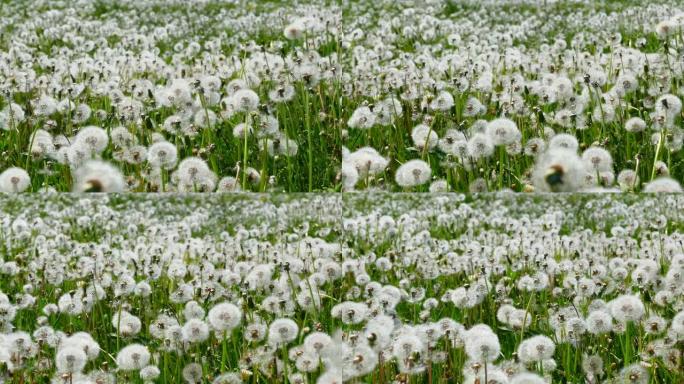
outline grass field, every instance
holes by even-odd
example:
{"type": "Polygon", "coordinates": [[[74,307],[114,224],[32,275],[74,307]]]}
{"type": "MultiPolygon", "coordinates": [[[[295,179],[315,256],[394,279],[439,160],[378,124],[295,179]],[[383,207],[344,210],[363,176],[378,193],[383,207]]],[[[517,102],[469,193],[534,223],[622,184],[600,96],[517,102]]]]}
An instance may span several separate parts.
{"type": "Polygon", "coordinates": [[[339,118],[342,112],[340,82],[340,7],[321,3],[287,8],[277,2],[265,3],[213,1],[85,1],[81,7],[68,2],[35,1],[4,1],[0,7],[3,34],[0,40],[2,77],[0,107],[0,172],[14,167],[0,179],[2,191],[54,189],[60,191],[102,190],[107,191],[277,191],[288,192],[335,191],[341,158],[339,118]],[[290,22],[297,34],[288,39],[283,32],[290,22]],[[303,35],[299,25],[304,24],[316,31],[303,35]],[[87,164],[91,160],[105,161],[115,168],[98,163],[87,164]]]}
{"type": "Polygon", "coordinates": [[[9,383],[327,383],[453,383],[675,383],[682,382],[681,347],[684,336],[684,297],[681,284],[684,243],[682,211],[668,208],[683,204],[676,194],[660,199],[637,195],[554,197],[435,194],[428,197],[411,194],[192,195],[167,197],[104,195],[89,198],[57,194],[0,197],[0,380],[9,383]]]}
{"type": "Polygon", "coordinates": [[[366,190],[483,192],[506,189],[529,192],[620,191],[680,191],[683,169],[681,28],[684,12],[681,2],[507,1],[428,1],[421,7],[412,1],[342,2],[315,1],[310,3],[218,1],[87,1],[81,6],[45,1],[2,2],[2,75],[0,106],[0,182],[3,191],[57,191],[318,192],[366,190]]]}
{"type": "Polygon", "coordinates": [[[684,134],[681,128],[682,44],[680,2],[510,1],[431,1],[420,7],[413,2],[351,2],[348,26],[356,38],[347,45],[353,50],[351,114],[343,135],[343,189],[348,190],[484,192],[501,190],[549,192],[598,191],[679,191],[684,174],[681,151],[684,134]]]}
{"type": "Polygon", "coordinates": [[[684,1],[510,0],[259,0],[0,0],[0,384],[363,384],[556,384],[684,384],[684,198],[684,127],[684,1]]]}

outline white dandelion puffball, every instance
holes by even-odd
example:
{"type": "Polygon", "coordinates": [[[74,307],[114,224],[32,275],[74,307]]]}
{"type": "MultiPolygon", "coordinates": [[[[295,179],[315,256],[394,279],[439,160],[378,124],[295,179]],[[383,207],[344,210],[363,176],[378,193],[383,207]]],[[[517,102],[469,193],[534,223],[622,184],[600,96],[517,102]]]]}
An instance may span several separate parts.
{"type": "Polygon", "coordinates": [[[424,184],[430,180],[431,172],[430,166],[423,160],[414,159],[405,163],[398,168],[395,173],[395,180],[400,187],[408,188],[424,184]]]}
{"type": "Polygon", "coordinates": [[[119,369],[125,371],[140,370],[149,364],[150,358],[151,356],[148,348],[140,344],[131,344],[121,349],[116,356],[116,362],[119,369]]]}

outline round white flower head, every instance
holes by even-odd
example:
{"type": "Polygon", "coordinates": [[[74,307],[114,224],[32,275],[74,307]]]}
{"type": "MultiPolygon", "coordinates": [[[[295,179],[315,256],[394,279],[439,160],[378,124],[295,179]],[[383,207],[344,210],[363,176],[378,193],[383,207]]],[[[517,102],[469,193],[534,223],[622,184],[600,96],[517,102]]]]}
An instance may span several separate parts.
{"type": "Polygon", "coordinates": [[[376,120],[376,116],[371,110],[368,106],[361,106],[355,110],[350,118],[347,122],[348,127],[358,129],[369,129],[373,127],[376,120]]]}
{"type": "Polygon", "coordinates": [[[631,118],[625,122],[625,131],[630,132],[634,133],[644,131],[646,128],[646,122],[642,119],[638,117],[633,117],[631,118]]]}
{"type": "Polygon", "coordinates": [[[548,146],[549,149],[560,148],[566,149],[571,151],[576,152],[579,147],[578,141],[576,137],[572,135],[564,133],[562,133],[553,136],[550,140],[548,146]]]}
{"type": "Polygon", "coordinates": [[[422,151],[425,148],[431,150],[435,148],[439,142],[439,138],[437,134],[430,126],[423,124],[419,124],[413,128],[411,135],[413,143],[415,147],[422,151]]]}
{"type": "Polygon", "coordinates": [[[140,370],[149,364],[151,355],[147,347],[140,344],[130,344],[119,351],[116,357],[117,366],[121,370],[125,371],[140,370]]]}
{"type": "Polygon", "coordinates": [[[238,180],[234,177],[230,176],[226,176],[219,180],[216,191],[220,193],[237,192],[242,191],[238,180]]]}
{"type": "Polygon", "coordinates": [[[663,39],[667,38],[672,35],[678,30],[680,29],[679,25],[674,20],[670,19],[666,19],[658,23],[655,27],[655,31],[659,38],[663,39]]]}
{"type": "Polygon", "coordinates": [[[612,157],[608,151],[603,148],[599,147],[591,147],[582,152],[582,159],[585,163],[586,168],[594,172],[599,172],[612,171],[612,167],[613,163],[612,157]]]}
{"type": "Polygon", "coordinates": [[[680,98],[674,95],[670,94],[666,94],[658,98],[655,105],[656,113],[657,114],[666,116],[669,119],[673,119],[681,113],[682,107],[682,103],[680,98]]]}
{"type": "Polygon", "coordinates": [[[554,148],[539,156],[532,175],[532,180],[536,191],[543,192],[571,192],[579,190],[584,184],[584,179],[587,172],[586,168],[582,160],[577,156],[575,152],[566,149],[554,148]]]}
{"type": "Polygon", "coordinates": [[[256,92],[250,89],[239,89],[232,97],[237,111],[242,112],[246,112],[255,111],[259,104],[259,98],[256,92]]]}
{"type": "Polygon", "coordinates": [[[219,331],[230,331],[240,324],[242,316],[242,311],[236,306],[231,303],[225,302],[216,305],[209,310],[208,315],[208,320],[213,329],[219,331]]]}
{"type": "Polygon", "coordinates": [[[303,37],[306,29],[303,23],[298,20],[290,24],[284,29],[283,33],[285,37],[289,40],[297,40],[303,37]]]}
{"type": "Polygon", "coordinates": [[[645,313],[645,308],[642,301],[638,296],[632,295],[622,295],[609,302],[609,306],[612,316],[618,321],[625,323],[629,321],[637,321],[641,319],[645,313]]]}
{"type": "Polygon", "coordinates": [[[422,340],[411,332],[404,332],[394,339],[392,350],[395,357],[402,362],[409,360],[415,356],[419,356],[423,354],[426,348],[422,340]]]}
{"type": "Polygon", "coordinates": [[[270,324],[268,334],[268,340],[270,345],[279,346],[283,344],[286,344],[292,341],[297,337],[299,330],[298,325],[292,320],[285,318],[281,318],[275,320],[270,324]]]}
{"type": "Polygon", "coordinates": [[[644,186],[644,192],[651,193],[682,193],[682,188],[679,182],[669,177],[660,177],[651,181],[644,186]]]}
{"type": "Polygon", "coordinates": [[[106,149],[109,142],[109,136],[105,130],[96,126],[88,126],[81,129],[76,136],[75,141],[76,144],[88,149],[91,156],[94,154],[101,154],[106,149]]]}
{"type": "Polygon", "coordinates": [[[341,319],[343,323],[348,324],[357,324],[365,320],[366,317],[369,310],[366,304],[347,301],[336,305],[331,309],[331,313],[333,317],[341,319]]]}
{"type": "Polygon", "coordinates": [[[198,363],[189,363],[183,368],[182,372],[182,376],[186,383],[191,384],[198,384],[202,383],[203,374],[203,370],[202,366],[198,363]]]}
{"type": "Polygon", "coordinates": [[[86,354],[82,349],[75,346],[66,346],[66,347],[59,349],[56,355],[55,362],[58,373],[81,373],[85,367],[87,360],[86,354]]]}
{"type": "Polygon", "coordinates": [[[459,131],[455,129],[448,129],[445,133],[443,137],[439,141],[438,146],[441,151],[447,154],[450,154],[461,158],[467,156],[467,141],[463,132],[459,131]]]}
{"type": "Polygon", "coordinates": [[[12,167],[7,169],[0,174],[0,192],[7,193],[13,193],[24,192],[29,188],[30,184],[30,178],[27,172],[20,168],[16,167],[12,167]]]}
{"type": "Polygon", "coordinates": [[[447,181],[443,179],[438,179],[440,180],[436,180],[430,184],[429,191],[433,193],[439,193],[448,192],[449,190],[449,185],[447,181]]]}
{"type": "Polygon", "coordinates": [[[494,145],[508,145],[520,141],[521,137],[521,134],[515,122],[507,118],[498,118],[487,123],[486,130],[487,133],[491,138],[494,145]]]}
{"type": "Polygon", "coordinates": [[[124,310],[116,313],[112,317],[112,326],[123,336],[132,336],[138,334],[142,328],[141,320],[137,317],[124,310]]]}
{"type": "Polygon", "coordinates": [[[246,325],[243,332],[243,336],[247,341],[252,342],[256,342],[261,341],[266,338],[268,330],[266,323],[262,320],[258,318],[254,318],[254,321],[246,325]]]}
{"type": "Polygon", "coordinates": [[[430,105],[430,109],[438,111],[447,111],[454,106],[454,99],[450,92],[445,91],[441,91],[437,97],[431,101],[430,105]]]}
{"type": "Polygon", "coordinates": [[[89,160],[77,169],[74,173],[73,192],[123,192],[125,189],[125,183],[121,171],[111,164],[97,160],[89,160]]]}
{"type": "Polygon", "coordinates": [[[588,375],[593,376],[599,376],[603,375],[603,362],[602,358],[598,355],[584,355],[582,363],[582,368],[584,372],[588,375]]]}
{"type": "Polygon", "coordinates": [[[400,166],[396,171],[395,176],[395,180],[399,186],[406,188],[417,186],[425,183],[429,181],[431,174],[431,168],[424,160],[415,159],[407,162],[400,166]]]}
{"type": "Polygon", "coordinates": [[[617,182],[622,190],[626,191],[635,189],[639,184],[639,177],[637,173],[633,170],[629,169],[625,169],[620,172],[617,177],[617,182]]]}
{"type": "Polygon", "coordinates": [[[359,178],[363,179],[369,176],[375,176],[385,171],[389,163],[389,160],[380,155],[373,147],[363,147],[349,154],[344,161],[346,161],[354,165],[358,172],[359,178]]]}
{"type": "Polygon", "coordinates": [[[636,384],[645,384],[649,383],[650,376],[648,370],[639,363],[635,363],[625,367],[619,372],[620,381],[625,383],[636,384]]]}
{"type": "Polygon", "coordinates": [[[526,363],[539,362],[543,360],[550,359],[552,358],[555,350],[555,344],[548,336],[538,335],[522,341],[518,348],[518,355],[522,362],[526,363]]]}
{"type": "Polygon", "coordinates": [[[161,372],[159,368],[157,366],[153,365],[148,365],[140,370],[139,374],[141,379],[146,382],[155,380],[160,376],[161,372]]]}
{"type": "Polygon", "coordinates": [[[183,312],[184,318],[187,320],[195,318],[198,319],[204,319],[206,313],[203,307],[195,300],[191,300],[186,303],[183,312]]]}
{"type": "Polygon", "coordinates": [[[31,155],[36,158],[51,157],[55,155],[55,147],[52,135],[46,131],[38,128],[35,132],[32,138],[30,150],[31,155]]]}
{"type": "Polygon", "coordinates": [[[477,133],[472,136],[468,142],[467,147],[467,151],[469,156],[476,160],[481,158],[485,158],[491,156],[494,152],[495,147],[493,142],[491,136],[485,133],[477,133]]]}
{"type": "Polygon", "coordinates": [[[586,321],[587,327],[587,331],[592,334],[597,335],[611,332],[613,328],[613,319],[611,315],[607,311],[603,310],[595,310],[590,313],[587,317],[586,321]]]}
{"type": "Polygon", "coordinates": [[[215,183],[216,176],[203,159],[196,157],[187,157],[181,161],[174,175],[176,175],[178,179],[179,185],[183,186],[190,191],[197,189],[204,183],[214,181],[215,183]]]}
{"type": "Polygon", "coordinates": [[[195,318],[189,320],[183,325],[182,330],[183,339],[188,342],[193,343],[202,342],[208,339],[209,335],[209,327],[206,322],[200,319],[195,318]]]}
{"type": "Polygon", "coordinates": [[[176,165],[178,158],[177,150],[176,146],[169,142],[165,141],[159,141],[150,146],[147,152],[147,160],[153,167],[157,167],[165,169],[172,169],[176,165]]]}
{"type": "Polygon", "coordinates": [[[310,353],[316,355],[320,355],[325,347],[332,343],[332,338],[328,334],[321,332],[313,332],[305,337],[303,345],[305,350],[310,353]]]}
{"type": "Polygon", "coordinates": [[[478,362],[492,362],[498,358],[501,352],[501,347],[497,335],[492,331],[490,327],[484,324],[479,324],[474,326],[465,333],[465,352],[471,360],[478,362]]]}

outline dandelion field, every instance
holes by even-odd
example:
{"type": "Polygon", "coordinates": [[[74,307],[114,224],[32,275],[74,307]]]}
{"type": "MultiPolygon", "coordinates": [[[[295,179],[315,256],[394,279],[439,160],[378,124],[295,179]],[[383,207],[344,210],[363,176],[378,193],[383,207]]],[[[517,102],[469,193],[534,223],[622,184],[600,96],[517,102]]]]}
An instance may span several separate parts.
{"type": "Polygon", "coordinates": [[[684,1],[509,0],[316,0],[303,2],[280,0],[0,0],[0,384],[343,384],[552,384],[684,384],[684,154],[684,1]]]}
{"type": "MultiPolygon", "coordinates": [[[[255,311],[257,304],[278,312],[281,304],[277,294],[266,294],[260,287],[276,284],[281,275],[280,282],[295,283],[278,272],[280,262],[303,266],[299,258],[306,254],[327,258],[339,252],[339,245],[333,241],[339,234],[340,203],[338,195],[283,197],[227,195],[211,199],[194,196],[158,199],[126,196],[80,198],[56,195],[46,200],[34,195],[20,198],[2,198],[2,278],[0,282],[0,362],[0,382],[17,383],[144,383],[201,382],[234,383],[241,377],[239,367],[249,367],[265,355],[247,353],[249,347],[259,348],[257,341],[247,343],[248,338],[266,336],[266,322],[256,320],[268,312],[255,311]],[[207,310],[222,302],[234,302],[228,308],[238,312],[229,322],[236,331],[209,338],[208,320],[225,321],[222,311],[217,315],[207,310]],[[239,271],[249,272],[251,277],[243,282],[239,271]],[[253,308],[243,323],[241,312],[253,308]],[[253,326],[238,329],[235,325],[248,323],[253,326]],[[181,328],[176,320],[182,318],[187,327],[181,328]],[[183,340],[186,335],[195,341],[183,340]],[[324,206],[328,214],[321,215],[324,206]]],[[[264,372],[254,371],[254,382],[272,382],[274,373],[267,368],[269,362],[263,361],[264,372]]]]}
{"type": "Polygon", "coordinates": [[[682,381],[684,237],[682,211],[666,208],[684,203],[674,194],[664,200],[628,195],[620,198],[579,195],[572,198],[497,196],[435,195],[429,198],[411,194],[325,195],[193,195],[165,198],[107,195],[86,198],[66,195],[3,197],[0,213],[2,253],[0,288],[0,380],[10,383],[331,383],[352,382],[375,383],[484,383],[674,383],[682,381]]]}
{"type": "Polygon", "coordinates": [[[341,22],[339,8],[322,3],[283,9],[276,3],[209,1],[96,1],[72,2],[38,1],[3,2],[0,9],[3,33],[0,39],[0,173],[0,190],[8,192],[54,190],[60,191],[149,192],[231,192],[235,191],[282,192],[334,191],[341,158],[340,131],[337,120],[341,113],[338,27],[341,22]],[[289,40],[283,35],[284,20],[312,23],[316,35],[289,40]]]}
{"type": "Polygon", "coordinates": [[[283,3],[209,0],[82,1],[78,3],[44,1],[2,3],[0,108],[0,188],[5,192],[32,191],[231,192],[432,191],[479,192],[505,190],[524,192],[626,191],[679,192],[684,172],[682,162],[682,44],[683,4],[670,1],[571,2],[431,0],[421,6],[413,1],[283,3]]]}
{"type": "Polygon", "coordinates": [[[684,136],[681,126],[682,43],[681,2],[620,2],[464,1],[429,2],[421,7],[412,2],[356,2],[350,6],[354,66],[350,68],[352,111],[343,135],[343,189],[348,190],[485,192],[507,189],[519,192],[630,191],[679,191],[684,174],[681,151],[684,136]]]}

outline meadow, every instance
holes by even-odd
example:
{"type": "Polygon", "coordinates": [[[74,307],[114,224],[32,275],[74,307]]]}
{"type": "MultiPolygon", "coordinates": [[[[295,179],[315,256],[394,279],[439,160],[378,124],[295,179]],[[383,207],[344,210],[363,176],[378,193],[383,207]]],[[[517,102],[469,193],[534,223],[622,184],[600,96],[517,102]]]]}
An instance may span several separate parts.
{"type": "Polygon", "coordinates": [[[80,384],[105,383],[470,383],[515,384],[558,383],[682,383],[682,343],[684,339],[684,212],[669,207],[684,205],[678,194],[657,199],[646,195],[554,196],[409,194],[192,195],[158,198],[135,195],[99,195],[90,197],[56,194],[3,196],[0,201],[0,382],[80,384]]]}
{"type": "Polygon", "coordinates": [[[679,192],[684,177],[682,115],[682,3],[678,1],[420,1],[350,2],[345,19],[353,40],[348,44],[353,60],[349,69],[351,113],[343,132],[342,186],[344,190],[470,192],[509,190],[520,192],[639,192],[679,192]]]}
{"type": "Polygon", "coordinates": [[[3,1],[0,44],[0,190],[7,192],[33,191],[230,192],[434,191],[477,192],[508,190],[519,192],[680,192],[683,177],[682,64],[684,5],[679,1],[470,1],[466,0],[309,2],[198,0],[38,1],[3,1]]]}
{"type": "Polygon", "coordinates": [[[2,192],[42,191],[145,192],[306,192],[335,190],[341,161],[339,117],[341,113],[340,66],[341,13],[338,6],[321,2],[284,7],[277,2],[189,1],[182,0],[58,1],[0,1],[0,184],[2,192]]]}
{"type": "Polygon", "coordinates": [[[338,195],[232,195],[159,197],[126,195],[99,195],[88,198],[56,193],[49,198],[34,195],[0,196],[0,383],[108,384],[113,383],[211,383],[276,382],[275,364],[277,359],[281,375],[286,342],[277,340],[281,323],[286,325],[287,344],[299,333],[298,325],[312,327],[319,318],[298,309],[298,317],[294,317],[296,301],[303,306],[313,298],[320,300],[317,290],[301,290],[309,284],[297,277],[300,272],[314,273],[313,259],[331,260],[340,252],[338,243],[341,203],[338,195]],[[284,318],[292,316],[299,324],[284,318]],[[269,347],[274,341],[279,348],[269,347]]]}
{"type": "Polygon", "coordinates": [[[684,1],[512,0],[0,0],[0,384],[386,384],[454,383],[475,384],[684,384],[684,154],[684,1]]]}

